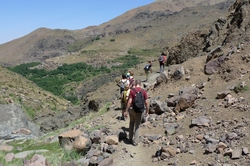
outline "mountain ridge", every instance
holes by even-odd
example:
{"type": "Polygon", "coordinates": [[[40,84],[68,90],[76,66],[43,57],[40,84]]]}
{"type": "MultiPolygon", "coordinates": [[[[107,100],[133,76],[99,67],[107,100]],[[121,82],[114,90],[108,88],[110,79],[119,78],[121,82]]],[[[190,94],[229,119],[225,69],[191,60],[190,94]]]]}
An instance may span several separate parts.
{"type": "MultiPolygon", "coordinates": [[[[124,51],[134,47],[147,48],[150,46],[153,48],[160,48],[168,45],[168,39],[171,42],[177,42],[180,37],[187,33],[186,32],[182,34],[173,33],[174,27],[173,27],[171,32],[165,32],[164,27],[166,26],[163,21],[157,20],[160,18],[164,19],[164,17],[169,15],[169,10],[172,13],[178,11],[186,7],[185,5],[181,6],[179,4],[177,10],[166,2],[155,2],[153,3],[124,13],[124,14],[98,26],[92,26],[79,30],[65,30],[61,29],[55,30],[40,28],[21,38],[9,42],[5,44],[0,45],[0,60],[7,65],[16,65],[21,63],[25,63],[33,61],[43,61],[50,58],[64,55],[69,52],[69,47],[72,46],[78,48],[72,52],[76,52],[83,48],[90,49],[94,47],[101,49],[109,46],[111,51],[114,47],[122,49],[125,45],[124,51]],[[105,41],[99,44],[92,41],[99,36],[105,41]],[[140,16],[140,12],[144,18],[139,17],[134,20],[128,22],[128,20],[136,15],[137,12],[140,16]],[[156,35],[155,30],[160,28],[163,35],[156,35]],[[146,23],[146,25],[142,25],[136,20],[141,20],[146,23]],[[111,45],[108,41],[112,39],[116,39],[111,45]],[[170,38],[176,38],[171,35],[174,34],[177,38],[171,41],[170,38]],[[158,38],[163,38],[158,41],[156,39],[158,38]],[[148,35],[143,35],[147,31],[148,35]],[[138,44],[142,40],[143,40],[142,44],[138,44]],[[151,15],[152,18],[146,18],[151,15]],[[85,46],[92,46],[92,47],[88,48],[85,46]],[[153,27],[154,24],[159,26],[153,27]],[[152,10],[152,13],[148,12],[152,10]],[[155,42],[155,45],[151,44],[155,42]],[[112,44],[115,44],[113,48],[112,44]],[[156,22],[153,20],[156,19],[156,22]]],[[[192,7],[199,2],[208,2],[203,0],[202,0],[196,2],[192,1],[192,5],[186,5],[192,7]]],[[[192,30],[195,26],[186,27],[192,30]]],[[[216,12],[212,12],[210,14],[216,14],[216,12]]],[[[224,1],[228,3],[232,1],[224,1]]],[[[193,21],[191,25],[196,23],[193,21]]],[[[183,18],[182,22],[186,20],[183,18]]],[[[173,22],[167,20],[172,24],[173,22]]],[[[178,19],[178,17],[172,20],[178,19]]]]}

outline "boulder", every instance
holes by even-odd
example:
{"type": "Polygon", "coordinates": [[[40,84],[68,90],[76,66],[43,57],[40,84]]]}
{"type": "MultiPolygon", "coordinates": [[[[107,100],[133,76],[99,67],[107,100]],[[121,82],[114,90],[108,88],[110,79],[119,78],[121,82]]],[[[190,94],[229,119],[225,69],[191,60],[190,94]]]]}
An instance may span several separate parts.
{"type": "Polygon", "coordinates": [[[166,123],[165,125],[164,123],[165,132],[168,136],[171,135],[173,135],[177,133],[178,131],[178,127],[179,129],[180,125],[176,123],[166,123]]]}
{"type": "Polygon", "coordinates": [[[186,109],[191,107],[194,103],[198,96],[194,94],[185,93],[180,96],[179,97],[177,103],[175,107],[175,113],[179,113],[181,111],[187,110],[186,109]]]}
{"type": "Polygon", "coordinates": [[[73,144],[73,149],[74,149],[78,152],[84,152],[84,153],[91,148],[92,143],[90,139],[80,135],[77,137],[76,138],[73,144]]]}
{"type": "Polygon", "coordinates": [[[31,158],[33,159],[24,161],[24,166],[49,166],[49,163],[48,163],[46,158],[45,157],[41,155],[36,154],[31,158]]]}
{"type": "Polygon", "coordinates": [[[155,113],[155,114],[159,115],[165,112],[170,112],[172,111],[168,108],[167,103],[157,100],[150,100],[150,110],[149,110],[151,114],[155,113]]]}
{"type": "Polygon", "coordinates": [[[108,157],[110,158],[107,158],[101,161],[98,166],[112,166],[113,162],[113,158],[112,157],[108,157]]]}
{"type": "Polygon", "coordinates": [[[172,76],[175,80],[179,80],[185,73],[184,67],[182,66],[181,66],[175,70],[172,76]]]}
{"type": "Polygon", "coordinates": [[[14,158],[14,153],[9,153],[5,155],[5,161],[8,162],[12,161],[14,158]]]}
{"type": "Polygon", "coordinates": [[[161,151],[162,149],[162,152],[168,153],[170,157],[175,157],[176,155],[176,149],[172,148],[174,147],[168,146],[170,147],[162,147],[161,151]]]}
{"type": "Polygon", "coordinates": [[[208,75],[211,75],[216,73],[224,62],[226,58],[226,55],[222,55],[224,56],[221,56],[215,59],[211,60],[207,63],[206,64],[204,68],[204,73],[208,75]]]}
{"type": "Polygon", "coordinates": [[[90,139],[91,139],[93,143],[100,143],[100,142],[102,139],[102,134],[101,130],[95,130],[91,132],[90,135],[90,139]]]}
{"type": "Polygon", "coordinates": [[[202,126],[209,126],[210,120],[205,116],[200,116],[200,117],[193,119],[192,118],[191,125],[202,126]]]}
{"type": "Polygon", "coordinates": [[[117,136],[115,135],[109,135],[111,136],[106,136],[105,138],[105,142],[109,145],[118,145],[119,140],[117,136]]]}
{"type": "Polygon", "coordinates": [[[21,138],[33,138],[37,136],[41,136],[41,133],[38,126],[32,122],[28,120],[28,119],[23,109],[19,106],[13,103],[11,104],[6,104],[8,105],[2,104],[0,104],[0,139],[17,139],[18,137],[21,138]],[[21,128],[26,129],[26,131],[22,130],[21,129],[21,128]],[[21,131],[19,132],[14,132],[16,131],[21,131]]]}
{"type": "Polygon", "coordinates": [[[158,85],[162,83],[167,83],[168,81],[168,77],[166,73],[164,72],[160,74],[156,79],[156,85],[158,85]]]}
{"type": "Polygon", "coordinates": [[[82,131],[78,130],[69,130],[71,131],[67,131],[59,135],[58,137],[61,148],[62,146],[64,149],[71,150],[72,150],[73,146],[73,144],[75,140],[78,136],[84,135],[84,133],[82,131]]]}

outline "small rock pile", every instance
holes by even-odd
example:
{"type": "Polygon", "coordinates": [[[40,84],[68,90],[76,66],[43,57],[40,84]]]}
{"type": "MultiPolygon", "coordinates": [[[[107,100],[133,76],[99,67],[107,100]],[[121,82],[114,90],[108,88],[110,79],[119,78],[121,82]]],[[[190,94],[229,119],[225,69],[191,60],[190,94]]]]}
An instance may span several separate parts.
{"type": "Polygon", "coordinates": [[[75,163],[79,164],[86,165],[86,166],[91,165],[107,166],[112,164],[113,162],[113,158],[109,156],[114,153],[118,144],[119,140],[119,132],[118,134],[114,134],[108,131],[95,130],[88,134],[87,133],[77,129],[67,131],[63,133],[58,136],[60,145],[68,152],[75,151],[81,154],[85,155],[85,157],[80,159],[75,163]]]}

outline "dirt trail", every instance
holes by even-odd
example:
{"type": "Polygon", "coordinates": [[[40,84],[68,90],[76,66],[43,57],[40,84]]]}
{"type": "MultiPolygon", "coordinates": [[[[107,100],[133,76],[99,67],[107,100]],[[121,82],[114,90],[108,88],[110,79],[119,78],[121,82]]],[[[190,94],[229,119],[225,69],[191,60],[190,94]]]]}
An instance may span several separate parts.
{"type": "MultiPolygon", "coordinates": [[[[145,163],[148,163],[148,165],[152,165],[152,156],[156,151],[158,147],[156,146],[158,145],[154,145],[150,147],[145,147],[144,148],[143,143],[139,143],[139,145],[138,146],[134,146],[130,144],[125,140],[121,140],[123,141],[120,141],[117,147],[116,151],[112,156],[114,160],[114,166],[125,166],[132,165],[141,166],[145,166],[145,163]]],[[[121,115],[121,110],[118,109],[120,105],[120,101],[116,100],[110,111],[104,116],[105,118],[102,117],[101,120],[103,121],[102,124],[106,124],[110,129],[112,131],[117,131],[121,129],[126,132],[128,139],[128,136],[129,118],[126,119],[126,121],[121,120],[120,122],[119,118],[121,115]]],[[[149,126],[143,125],[140,127],[141,135],[144,133],[148,133],[151,129],[149,126]]],[[[160,163],[156,163],[153,165],[160,165],[160,163]]]]}
{"type": "MultiPolygon", "coordinates": [[[[142,142],[140,142],[138,146],[134,146],[128,143],[127,140],[122,140],[118,145],[116,151],[112,156],[114,160],[114,166],[126,166],[130,165],[143,166],[147,163],[146,165],[152,165],[152,155],[157,151],[158,147],[157,145],[154,145],[150,147],[144,147],[142,142]]],[[[113,131],[123,130],[127,135],[127,139],[128,137],[129,118],[126,118],[126,121],[120,120],[118,119],[121,115],[120,105],[120,101],[119,99],[114,101],[114,103],[111,107],[110,111],[105,114],[106,115],[101,118],[98,119],[102,121],[102,124],[109,126],[110,130],[113,131]]],[[[140,128],[141,135],[147,133],[148,135],[151,131],[155,130],[148,125],[144,125],[142,124],[140,128]]],[[[154,72],[150,74],[147,83],[153,83],[156,79],[156,77],[160,75],[160,73],[154,72]]],[[[137,76],[135,72],[135,79],[140,79],[143,81],[145,80],[145,76],[137,76]]],[[[154,163],[154,165],[163,165],[161,164],[163,163],[159,162],[158,163],[154,163]]]]}

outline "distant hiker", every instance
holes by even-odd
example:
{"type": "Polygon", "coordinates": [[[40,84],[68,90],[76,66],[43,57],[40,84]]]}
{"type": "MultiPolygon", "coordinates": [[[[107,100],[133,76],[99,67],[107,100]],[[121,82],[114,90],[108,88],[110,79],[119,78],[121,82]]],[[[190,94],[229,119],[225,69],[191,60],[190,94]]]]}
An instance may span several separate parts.
{"type": "Polygon", "coordinates": [[[122,78],[119,83],[120,84],[118,84],[120,88],[120,93],[122,99],[122,93],[124,90],[127,84],[128,86],[129,84],[129,80],[127,78],[126,74],[122,74],[122,78]]]}
{"type": "Polygon", "coordinates": [[[165,53],[163,52],[162,52],[158,59],[160,67],[160,73],[164,72],[164,69],[165,63],[167,59],[167,57],[165,53]]]}
{"type": "Polygon", "coordinates": [[[130,91],[130,86],[131,85],[127,84],[126,85],[123,91],[122,90],[121,105],[122,113],[121,120],[124,120],[125,121],[124,113],[126,109],[127,104],[130,91]]]}
{"type": "Polygon", "coordinates": [[[146,107],[146,111],[145,116],[148,116],[149,110],[149,105],[148,96],[146,90],[142,89],[141,86],[141,80],[135,80],[135,88],[132,88],[129,95],[128,102],[125,113],[124,114],[126,117],[128,114],[128,110],[130,110],[129,113],[130,118],[129,129],[129,140],[132,145],[137,146],[139,142],[139,136],[140,134],[139,127],[141,123],[142,117],[144,115],[143,113],[145,110],[145,105],[146,107]]]}
{"type": "Polygon", "coordinates": [[[151,69],[152,65],[151,61],[148,61],[144,68],[144,69],[146,76],[146,82],[148,79],[149,72],[153,73],[152,72],[152,67],[151,69]]]}
{"type": "Polygon", "coordinates": [[[127,76],[128,79],[130,83],[130,87],[131,89],[133,82],[134,84],[134,73],[130,71],[128,71],[127,76]]]}

